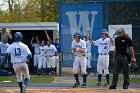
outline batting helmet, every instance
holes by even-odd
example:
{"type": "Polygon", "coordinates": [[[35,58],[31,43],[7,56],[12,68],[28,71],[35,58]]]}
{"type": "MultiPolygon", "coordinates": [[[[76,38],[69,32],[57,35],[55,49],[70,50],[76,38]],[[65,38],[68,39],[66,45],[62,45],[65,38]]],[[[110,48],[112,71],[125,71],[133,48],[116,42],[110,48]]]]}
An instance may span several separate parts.
{"type": "Polygon", "coordinates": [[[107,38],[109,34],[108,33],[106,29],[102,29],[102,30],[101,34],[105,34],[106,36],[107,38]]]}
{"type": "Polygon", "coordinates": [[[130,67],[130,71],[133,73],[137,72],[139,68],[138,64],[135,62],[131,62],[130,67]]]}
{"type": "Polygon", "coordinates": [[[16,32],[14,35],[14,41],[17,42],[21,41],[23,38],[23,36],[21,32],[16,32]]]}
{"type": "Polygon", "coordinates": [[[76,36],[81,37],[82,36],[81,33],[77,32],[75,32],[73,36],[76,36]]]}

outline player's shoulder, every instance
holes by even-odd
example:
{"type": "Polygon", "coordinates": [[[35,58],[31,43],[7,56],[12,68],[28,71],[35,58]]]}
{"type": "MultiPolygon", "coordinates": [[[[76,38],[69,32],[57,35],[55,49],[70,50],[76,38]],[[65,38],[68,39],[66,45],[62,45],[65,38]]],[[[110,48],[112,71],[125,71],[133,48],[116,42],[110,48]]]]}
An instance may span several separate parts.
{"type": "Polygon", "coordinates": [[[49,47],[55,48],[55,46],[51,44],[51,46],[49,47]]]}

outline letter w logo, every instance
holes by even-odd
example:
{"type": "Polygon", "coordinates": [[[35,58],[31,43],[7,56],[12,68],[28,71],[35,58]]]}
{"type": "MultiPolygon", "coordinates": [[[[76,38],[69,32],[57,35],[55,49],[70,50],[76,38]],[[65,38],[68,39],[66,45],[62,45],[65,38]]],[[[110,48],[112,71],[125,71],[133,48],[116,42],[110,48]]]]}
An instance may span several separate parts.
{"type": "Polygon", "coordinates": [[[97,11],[81,11],[77,12],[66,12],[66,14],[68,17],[69,22],[70,26],[71,33],[73,36],[74,32],[78,31],[76,32],[81,32],[82,35],[87,35],[87,30],[86,32],[87,28],[89,28],[90,26],[91,30],[91,34],[92,36],[92,32],[94,27],[95,17],[98,13],[97,11]]]}

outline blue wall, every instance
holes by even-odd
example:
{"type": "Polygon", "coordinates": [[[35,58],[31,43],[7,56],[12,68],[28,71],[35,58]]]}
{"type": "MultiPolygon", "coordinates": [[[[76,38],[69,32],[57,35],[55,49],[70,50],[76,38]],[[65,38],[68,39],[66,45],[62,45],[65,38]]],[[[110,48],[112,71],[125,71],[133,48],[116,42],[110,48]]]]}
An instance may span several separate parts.
{"type": "MultiPolygon", "coordinates": [[[[74,58],[74,57],[71,52],[71,43],[73,39],[73,33],[77,31],[78,32],[82,33],[83,36],[87,35],[89,33],[85,30],[89,27],[91,28],[92,39],[96,40],[96,39],[100,38],[100,33],[103,26],[103,5],[102,3],[86,2],[81,2],[77,3],[61,3],[59,8],[60,22],[59,22],[61,30],[60,33],[61,38],[62,54],[62,63],[63,67],[66,66],[72,66],[72,65],[74,58]]],[[[97,47],[93,46],[92,46],[92,50],[93,60],[91,61],[95,61],[97,58],[97,47]]],[[[95,63],[92,63],[92,67],[94,64],[95,63]]]]}

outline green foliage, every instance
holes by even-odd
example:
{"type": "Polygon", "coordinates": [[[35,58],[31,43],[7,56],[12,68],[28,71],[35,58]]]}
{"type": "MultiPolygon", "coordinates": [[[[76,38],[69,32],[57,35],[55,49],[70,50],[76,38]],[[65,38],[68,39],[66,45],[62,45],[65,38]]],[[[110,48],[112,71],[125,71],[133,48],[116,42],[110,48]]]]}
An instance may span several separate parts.
{"type": "Polygon", "coordinates": [[[58,0],[15,0],[12,2],[13,1],[13,0],[10,0],[12,3],[8,4],[6,1],[3,3],[6,3],[10,6],[9,7],[11,8],[7,8],[7,10],[2,11],[0,7],[0,13],[1,19],[0,17],[0,22],[57,22],[58,20],[58,0]]]}

